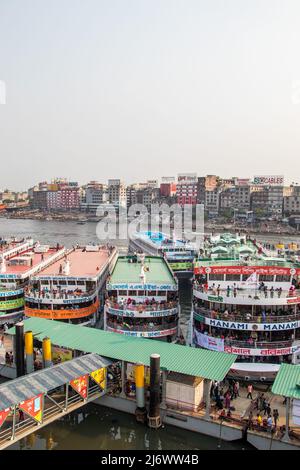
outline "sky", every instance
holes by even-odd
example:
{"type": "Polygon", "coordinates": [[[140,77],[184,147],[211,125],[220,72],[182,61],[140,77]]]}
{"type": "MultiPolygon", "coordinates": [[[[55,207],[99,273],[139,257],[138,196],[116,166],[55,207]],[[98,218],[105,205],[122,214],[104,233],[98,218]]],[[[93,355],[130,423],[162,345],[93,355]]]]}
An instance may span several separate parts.
{"type": "Polygon", "coordinates": [[[64,176],[82,183],[92,180],[105,181],[109,178],[122,178],[126,183],[196,171],[198,175],[215,174],[222,176],[285,175],[287,184],[299,180],[300,130],[300,0],[70,0],[0,0],[0,99],[5,85],[5,104],[0,104],[0,188],[24,190],[38,182],[64,176]]]}

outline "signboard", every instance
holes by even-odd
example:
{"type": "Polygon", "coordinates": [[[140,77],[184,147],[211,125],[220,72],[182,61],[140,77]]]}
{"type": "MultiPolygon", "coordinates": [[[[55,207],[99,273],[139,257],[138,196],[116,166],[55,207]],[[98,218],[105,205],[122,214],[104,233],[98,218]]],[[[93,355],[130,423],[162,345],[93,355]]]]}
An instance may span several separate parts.
{"type": "Polygon", "coordinates": [[[22,295],[24,292],[23,288],[18,290],[10,291],[0,291],[0,298],[3,297],[9,297],[18,295],[22,295]]]}
{"type": "Polygon", "coordinates": [[[177,328],[175,328],[168,330],[158,331],[142,332],[122,330],[117,329],[109,327],[106,327],[107,331],[109,331],[125,335],[126,336],[141,337],[145,337],[149,338],[165,336],[172,335],[177,333],[177,328]]]}
{"type": "Polygon", "coordinates": [[[43,396],[44,395],[40,394],[36,396],[19,404],[19,408],[25,412],[28,415],[34,419],[38,422],[42,422],[42,415],[43,399],[42,401],[43,396]]]}
{"type": "Polygon", "coordinates": [[[12,300],[0,301],[0,311],[3,310],[11,310],[11,309],[23,307],[25,302],[23,297],[18,299],[12,300]]]}
{"type": "Polygon", "coordinates": [[[106,386],[106,372],[107,372],[106,368],[101,368],[94,371],[90,374],[91,378],[100,386],[102,390],[105,390],[106,386]]]}
{"type": "Polygon", "coordinates": [[[108,284],[107,287],[108,290],[150,290],[165,291],[170,290],[175,292],[178,288],[176,284],[158,284],[160,285],[154,284],[145,284],[139,283],[141,284],[127,283],[122,283],[118,284],[108,284]]]}
{"type": "Polygon", "coordinates": [[[0,412],[0,429],[1,427],[5,421],[9,414],[11,410],[9,409],[11,408],[6,408],[8,409],[2,410],[0,412]]]}
{"type": "Polygon", "coordinates": [[[178,174],[178,182],[197,182],[197,173],[180,173],[182,174],[178,174]]]}
{"type": "Polygon", "coordinates": [[[264,275],[290,275],[295,274],[300,275],[300,268],[295,269],[291,268],[283,267],[264,266],[266,267],[258,266],[215,266],[209,267],[199,266],[199,264],[195,266],[194,273],[197,274],[223,274],[250,275],[254,273],[264,275]]]}
{"type": "Polygon", "coordinates": [[[60,363],[71,360],[73,358],[73,354],[72,350],[69,350],[67,349],[54,346],[52,346],[52,357],[53,361],[55,364],[60,363]]]}
{"type": "Polygon", "coordinates": [[[70,319],[77,318],[88,317],[92,315],[97,312],[99,305],[98,301],[89,307],[74,309],[63,309],[59,310],[43,309],[33,309],[29,307],[25,307],[25,315],[29,317],[36,317],[52,319],[70,319]]]}
{"type": "Polygon", "coordinates": [[[192,271],[193,269],[193,262],[170,262],[170,260],[168,260],[170,266],[173,271],[184,271],[182,270],[188,271],[192,271]]]}
{"type": "Polygon", "coordinates": [[[280,175],[269,175],[265,176],[254,176],[253,181],[253,183],[257,185],[268,186],[283,186],[284,184],[284,176],[280,175]]]}
{"type": "Polygon", "coordinates": [[[203,334],[197,331],[195,331],[196,341],[197,345],[209,350],[223,352],[224,350],[224,339],[212,337],[208,335],[203,334]]]}
{"type": "Polygon", "coordinates": [[[239,355],[250,356],[277,356],[294,354],[300,350],[300,346],[294,346],[286,348],[261,349],[249,348],[242,348],[231,346],[224,346],[224,350],[225,352],[239,355]]]}
{"type": "Polygon", "coordinates": [[[70,384],[74,390],[78,393],[85,399],[87,398],[88,377],[88,376],[89,375],[83,375],[85,376],[78,377],[78,378],[71,381],[70,380],[70,384]]]}
{"type": "Polygon", "coordinates": [[[201,316],[204,323],[210,326],[219,328],[239,330],[242,331],[279,331],[290,330],[300,328],[300,321],[296,321],[275,323],[257,323],[241,322],[226,320],[215,319],[207,317],[201,316]]]}

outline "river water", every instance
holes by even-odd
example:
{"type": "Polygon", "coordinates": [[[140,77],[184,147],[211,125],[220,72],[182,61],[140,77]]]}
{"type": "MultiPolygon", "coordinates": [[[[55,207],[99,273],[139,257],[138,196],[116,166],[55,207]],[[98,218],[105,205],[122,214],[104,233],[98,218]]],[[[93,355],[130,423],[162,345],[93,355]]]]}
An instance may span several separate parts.
{"type": "MultiPolygon", "coordinates": [[[[228,443],[221,440],[182,430],[168,425],[157,431],[153,431],[142,425],[135,422],[135,416],[91,404],[42,429],[10,447],[10,449],[46,449],[67,450],[77,449],[114,450],[118,449],[165,450],[193,450],[216,449],[251,449],[249,445],[242,442],[228,443]]],[[[55,244],[59,242],[70,248],[74,244],[86,244],[90,242],[99,242],[96,233],[96,223],[90,221],[84,225],[80,225],[74,222],[41,221],[29,220],[4,219],[0,218],[0,237],[17,236],[31,236],[42,243],[55,244]]],[[[186,328],[191,309],[191,291],[190,286],[187,282],[180,285],[180,293],[181,315],[180,323],[182,327],[186,328]]],[[[111,243],[125,249],[127,245],[126,240],[110,240],[111,243]]],[[[272,236],[264,237],[255,236],[258,239],[272,241],[272,236]]],[[[283,237],[275,241],[292,241],[287,238],[283,237]]],[[[296,242],[300,243],[300,238],[292,239],[296,242]]]]}

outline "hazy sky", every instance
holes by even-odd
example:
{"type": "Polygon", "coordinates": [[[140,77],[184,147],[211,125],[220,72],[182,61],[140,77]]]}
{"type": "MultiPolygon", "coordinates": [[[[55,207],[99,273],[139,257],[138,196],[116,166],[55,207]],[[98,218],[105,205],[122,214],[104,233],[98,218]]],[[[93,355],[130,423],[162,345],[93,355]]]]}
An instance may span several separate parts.
{"type": "Polygon", "coordinates": [[[26,189],[38,181],[60,176],[67,176],[82,183],[92,179],[103,181],[110,177],[121,177],[127,182],[186,172],[196,172],[200,175],[217,173],[222,176],[252,176],[256,174],[285,174],[288,181],[300,181],[300,0],[27,0],[26,0],[0,0],[0,79],[6,83],[6,105],[0,105],[0,188],[26,189]]]}

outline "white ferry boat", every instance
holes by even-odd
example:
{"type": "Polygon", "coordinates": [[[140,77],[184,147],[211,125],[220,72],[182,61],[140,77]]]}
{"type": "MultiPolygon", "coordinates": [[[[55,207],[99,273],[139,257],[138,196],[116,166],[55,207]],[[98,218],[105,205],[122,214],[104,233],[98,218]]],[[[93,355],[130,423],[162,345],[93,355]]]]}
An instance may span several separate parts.
{"type": "Polygon", "coordinates": [[[112,269],[117,258],[116,248],[96,245],[89,245],[82,247],[75,247],[69,250],[64,250],[55,261],[31,277],[25,298],[25,316],[30,317],[37,317],[63,321],[84,326],[95,326],[103,310],[104,298],[104,290],[107,277],[112,269]]]}
{"type": "Polygon", "coordinates": [[[119,333],[125,335],[166,340],[170,342],[176,341],[178,334],[179,305],[178,300],[178,283],[167,263],[162,257],[141,255],[119,256],[107,285],[108,297],[106,301],[104,316],[105,320],[104,326],[105,330],[119,333]]]}
{"type": "Polygon", "coordinates": [[[45,250],[42,245],[30,238],[24,239],[12,239],[8,240],[0,239],[0,325],[7,324],[13,324],[19,320],[24,316],[24,288],[28,285],[30,277],[54,260],[60,255],[61,249],[59,246],[53,248],[49,247],[45,250]]]}
{"type": "Polygon", "coordinates": [[[161,232],[143,231],[145,232],[138,232],[134,233],[130,240],[129,246],[130,252],[142,252],[149,255],[165,257],[175,274],[180,277],[192,277],[193,275],[194,258],[198,255],[196,248],[193,243],[183,239],[179,239],[174,236],[172,238],[161,232]]]}
{"type": "MultiPolygon", "coordinates": [[[[192,342],[194,346],[237,354],[239,363],[263,364],[300,363],[300,293],[299,289],[300,264],[289,262],[285,258],[267,256],[262,245],[253,240],[228,234],[223,234],[206,240],[201,256],[195,264],[194,272],[192,321],[192,342]]],[[[258,367],[257,372],[262,371],[264,377],[269,374],[267,369],[258,367]]],[[[243,367],[244,375],[249,376],[248,370],[243,367]]],[[[250,370],[255,373],[255,364],[250,370]]],[[[270,366],[270,373],[275,369],[270,366]]]]}

